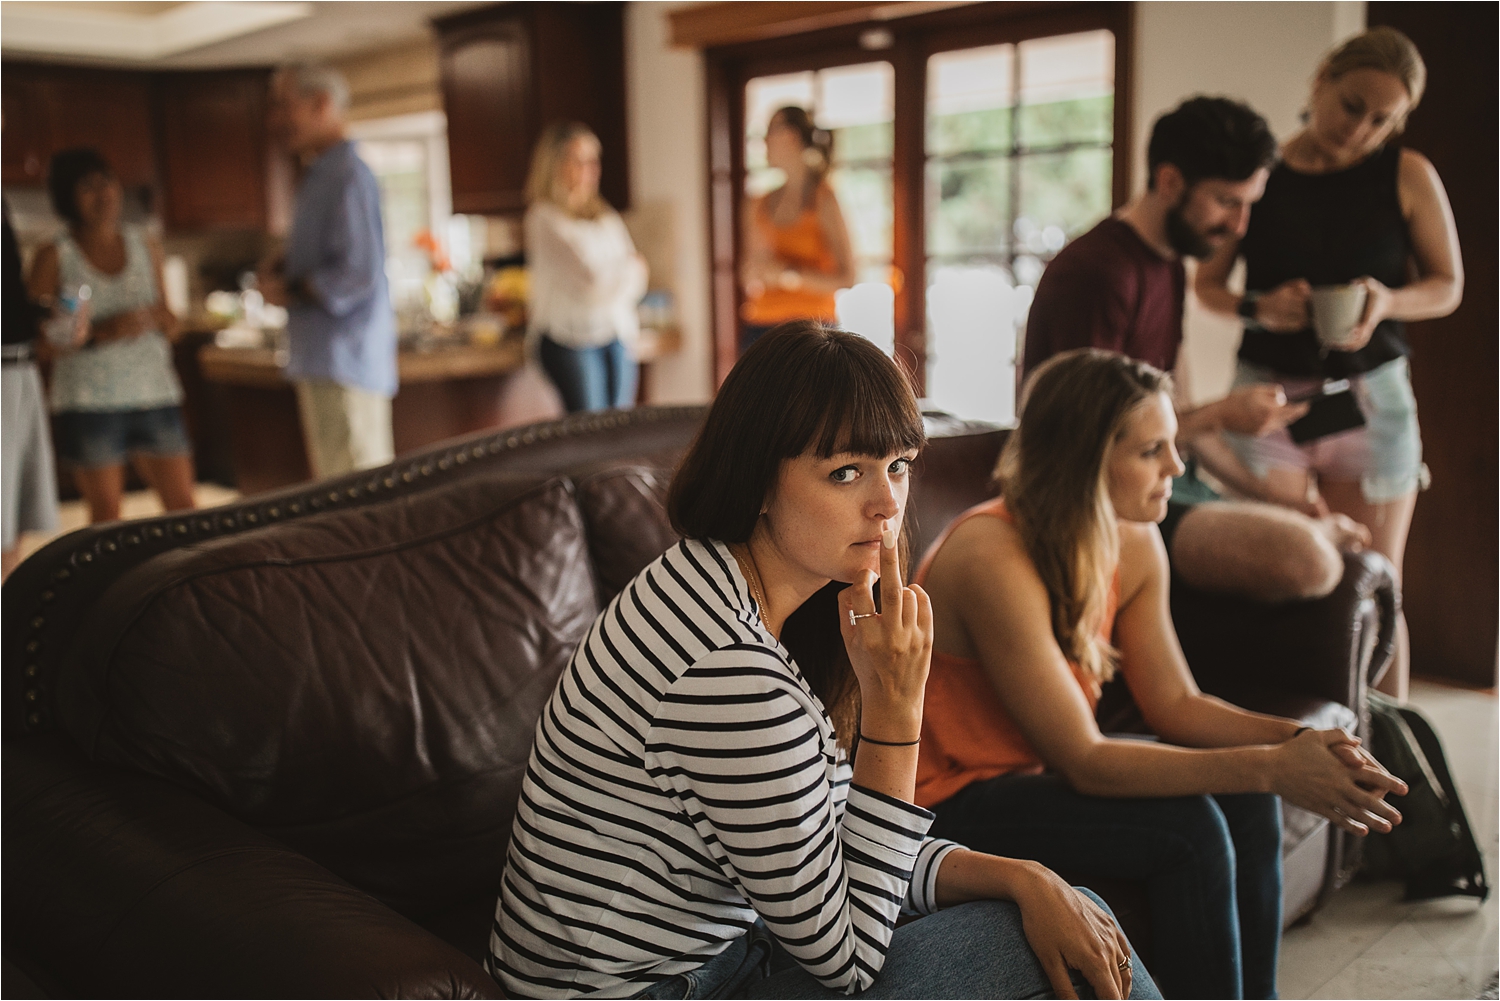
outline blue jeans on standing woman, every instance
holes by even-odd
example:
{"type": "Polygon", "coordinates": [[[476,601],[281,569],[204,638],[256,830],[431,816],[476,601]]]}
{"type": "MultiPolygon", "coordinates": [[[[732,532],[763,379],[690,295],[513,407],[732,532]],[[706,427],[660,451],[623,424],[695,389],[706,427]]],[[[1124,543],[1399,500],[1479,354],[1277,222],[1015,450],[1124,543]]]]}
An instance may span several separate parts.
{"type": "Polygon", "coordinates": [[[1168,996],[1203,998],[1274,998],[1282,915],[1282,831],[1280,799],[1268,794],[1139,798],[1108,798],[1080,795],[1055,774],[1003,776],[974,783],[936,807],[931,836],[949,838],[977,851],[1037,861],[1086,886],[1093,877],[1145,881],[1152,929],[1151,972],[1168,996]]]}
{"type": "Polygon", "coordinates": [[[543,368],[559,390],[566,409],[570,413],[629,407],[634,404],[637,380],[637,367],[619,338],[599,347],[574,348],[562,345],[543,333],[538,346],[539,358],[543,368]]]}

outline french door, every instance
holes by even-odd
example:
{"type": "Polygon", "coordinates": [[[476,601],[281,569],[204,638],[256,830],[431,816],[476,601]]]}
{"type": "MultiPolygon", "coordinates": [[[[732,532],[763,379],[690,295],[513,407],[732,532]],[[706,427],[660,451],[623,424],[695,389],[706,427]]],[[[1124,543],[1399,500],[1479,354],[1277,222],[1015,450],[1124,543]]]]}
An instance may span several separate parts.
{"type": "Polygon", "coordinates": [[[981,4],[897,21],[860,25],[708,52],[716,366],[720,381],[735,361],[740,293],[735,280],[741,202],[781,183],[764,161],[764,129],[772,112],[791,103],[805,108],[836,137],[830,181],[848,224],[856,258],[857,285],[839,294],[840,323],[873,339],[905,363],[932,405],[972,418],[1007,421],[1013,412],[1016,344],[1036,282],[1051,256],[1126,198],[1129,8],[1123,4],[1054,5],[1045,12],[1016,15],[1014,4],[981,4]]]}

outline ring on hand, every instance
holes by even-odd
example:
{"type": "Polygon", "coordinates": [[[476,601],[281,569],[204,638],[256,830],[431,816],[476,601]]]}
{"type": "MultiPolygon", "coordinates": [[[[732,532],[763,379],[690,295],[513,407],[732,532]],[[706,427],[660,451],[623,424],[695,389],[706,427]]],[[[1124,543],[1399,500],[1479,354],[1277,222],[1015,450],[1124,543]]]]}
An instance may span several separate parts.
{"type": "Polygon", "coordinates": [[[857,625],[857,620],[868,617],[873,617],[875,613],[856,614],[851,608],[848,613],[851,627],[857,625]]]}
{"type": "Polygon", "coordinates": [[[1117,969],[1122,972],[1128,972],[1131,968],[1132,964],[1131,957],[1127,954],[1117,965],[1117,969]]]}

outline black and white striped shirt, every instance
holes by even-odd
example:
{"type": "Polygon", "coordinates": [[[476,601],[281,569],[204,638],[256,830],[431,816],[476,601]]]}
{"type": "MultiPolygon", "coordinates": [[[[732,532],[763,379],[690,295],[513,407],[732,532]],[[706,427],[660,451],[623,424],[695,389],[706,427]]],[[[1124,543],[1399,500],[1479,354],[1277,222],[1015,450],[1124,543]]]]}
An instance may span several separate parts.
{"type": "Polygon", "coordinates": [[[722,543],[687,540],[647,567],[598,617],[562,677],[540,720],[521,795],[490,943],[492,972],[513,997],[630,996],[661,979],[696,969],[761,919],[789,952],[827,987],[851,993],[869,987],[882,966],[899,910],[933,912],[940,861],[955,844],[925,837],[933,816],[924,809],[851,785],[851,765],[835,743],[832,723],[785,648],[766,631],[733,554],[722,543]]]}

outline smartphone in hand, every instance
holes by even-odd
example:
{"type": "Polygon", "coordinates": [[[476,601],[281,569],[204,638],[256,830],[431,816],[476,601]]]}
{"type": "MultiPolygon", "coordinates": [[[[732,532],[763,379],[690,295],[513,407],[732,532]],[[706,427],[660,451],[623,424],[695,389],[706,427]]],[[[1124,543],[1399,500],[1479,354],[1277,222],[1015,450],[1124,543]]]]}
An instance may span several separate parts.
{"type": "Polygon", "coordinates": [[[1308,402],[1309,408],[1305,415],[1286,427],[1294,442],[1302,444],[1363,426],[1366,422],[1348,379],[1329,380],[1310,392],[1288,395],[1288,402],[1308,402]]]}

